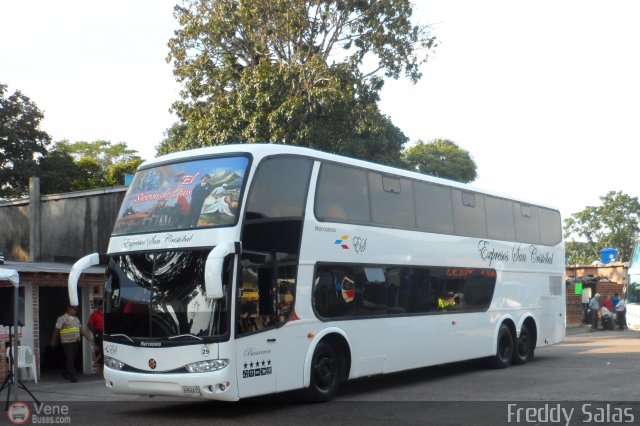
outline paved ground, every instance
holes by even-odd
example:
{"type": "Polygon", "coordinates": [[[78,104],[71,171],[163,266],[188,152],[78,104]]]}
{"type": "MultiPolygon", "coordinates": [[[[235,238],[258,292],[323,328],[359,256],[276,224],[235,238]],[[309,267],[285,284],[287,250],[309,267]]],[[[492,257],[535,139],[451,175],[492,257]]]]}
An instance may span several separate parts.
{"type": "MultiPolygon", "coordinates": [[[[149,397],[139,397],[127,395],[114,395],[107,389],[101,376],[96,375],[78,375],[78,383],[72,383],[57,375],[50,375],[42,377],[37,384],[30,381],[24,381],[25,386],[42,402],[51,401],[136,401],[149,401],[149,397]]],[[[636,352],[640,350],[640,333],[629,331],[620,332],[616,331],[603,331],[590,332],[588,327],[567,328],[567,337],[561,346],[555,348],[561,351],[583,345],[595,338],[603,344],[590,350],[592,354],[613,352],[620,353],[631,351],[636,352]],[[631,336],[638,337],[639,346],[631,348],[626,341],[631,336]]],[[[31,400],[24,390],[17,388],[19,400],[31,400]]],[[[154,397],[153,401],[170,400],[183,400],[180,398],[174,398],[154,397]]],[[[6,390],[0,394],[0,401],[6,401],[6,390]]],[[[367,386],[356,382],[350,387],[367,386]]],[[[346,398],[350,392],[345,392],[341,395],[346,398]]],[[[15,393],[15,385],[11,391],[15,393]]]]}

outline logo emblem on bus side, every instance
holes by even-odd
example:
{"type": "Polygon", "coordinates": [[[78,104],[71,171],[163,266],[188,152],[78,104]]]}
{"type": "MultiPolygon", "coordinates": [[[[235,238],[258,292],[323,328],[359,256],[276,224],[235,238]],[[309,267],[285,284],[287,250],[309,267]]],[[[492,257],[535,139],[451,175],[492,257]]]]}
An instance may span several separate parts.
{"type": "Polygon", "coordinates": [[[208,357],[210,354],[210,350],[208,346],[206,345],[201,348],[201,355],[204,357],[208,357]]]}
{"type": "Polygon", "coordinates": [[[346,242],[349,238],[349,236],[348,235],[344,235],[339,239],[335,240],[334,244],[339,246],[343,248],[341,249],[348,250],[349,248],[349,247],[346,242]]]}
{"type": "Polygon", "coordinates": [[[155,359],[151,358],[148,362],[148,364],[151,369],[155,369],[157,367],[157,363],[155,359]]]}

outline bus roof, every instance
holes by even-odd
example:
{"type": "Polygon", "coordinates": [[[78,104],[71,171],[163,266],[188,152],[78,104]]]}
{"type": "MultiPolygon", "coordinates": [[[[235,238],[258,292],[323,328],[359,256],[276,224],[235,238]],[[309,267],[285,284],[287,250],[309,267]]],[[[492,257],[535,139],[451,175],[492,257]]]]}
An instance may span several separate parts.
{"type": "Polygon", "coordinates": [[[399,168],[325,152],[309,148],[282,144],[249,143],[245,144],[231,144],[207,147],[171,153],[146,161],[139,168],[144,169],[171,162],[224,154],[251,154],[256,160],[275,155],[294,155],[335,162],[373,170],[381,172],[434,183],[457,188],[464,190],[477,192],[502,198],[556,210],[560,210],[553,206],[521,198],[517,198],[501,193],[467,184],[399,168]]]}

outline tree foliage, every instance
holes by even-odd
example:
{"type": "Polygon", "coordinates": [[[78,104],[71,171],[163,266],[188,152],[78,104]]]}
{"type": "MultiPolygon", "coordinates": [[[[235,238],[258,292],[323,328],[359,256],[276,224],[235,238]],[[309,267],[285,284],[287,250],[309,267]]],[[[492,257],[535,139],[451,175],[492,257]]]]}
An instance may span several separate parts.
{"type": "Polygon", "coordinates": [[[415,145],[406,149],[403,153],[402,157],[406,167],[422,173],[466,183],[474,181],[477,176],[477,168],[475,163],[468,151],[461,149],[458,145],[451,141],[446,139],[435,139],[428,143],[419,140],[415,145]]]}
{"type": "Polygon", "coordinates": [[[49,194],[70,192],[78,189],[75,185],[85,177],[79,167],[75,162],[72,156],[65,152],[55,149],[49,151],[40,159],[39,164],[40,189],[42,194],[49,194]]]}
{"type": "Polygon", "coordinates": [[[599,253],[602,248],[609,247],[617,248],[621,261],[629,261],[640,227],[640,203],[637,197],[632,197],[620,191],[611,191],[599,199],[603,202],[600,206],[590,206],[566,219],[564,229],[565,239],[572,238],[572,241],[567,241],[566,248],[569,263],[590,263],[599,258],[599,253]],[[575,241],[576,237],[579,241],[575,241]]]}
{"type": "Polygon", "coordinates": [[[169,43],[176,78],[183,84],[182,99],[173,105],[181,123],[168,131],[167,138],[158,149],[160,153],[199,146],[250,142],[267,142],[301,145],[387,163],[398,163],[401,147],[408,139],[377,109],[378,94],[383,84],[382,76],[397,78],[403,74],[415,82],[421,77],[419,67],[427,58],[427,52],[435,43],[425,27],[411,25],[412,8],[408,0],[261,0],[249,1],[227,0],[192,0],[174,8],[181,27],[169,43]],[[364,70],[364,63],[374,64],[371,70],[364,70]]]}
{"type": "Polygon", "coordinates": [[[40,123],[44,115],[30,99],[17,90],[12,94],[7,96],[7,85],[0,84],[0,198],[15,198],[20,197],[28,193],[28,187],[29,177],[36,175],[39,156],[45,154],[50,141],[50,136],[45,132],[39,129],[40,123]]]}
{"type": "Polygon", "coordinates": [[[90,141],[79,141],[71,144],[67,139],[55,143],[55,148],[72,156],[87,180],[87,183],[78,182],[75,189],[86,189],[120,185],[124,183],[124,173],[134,174],[139,165],[144,161],[137,155],[137,151],[127,147],[126,142],[114,143],[104,140],[90,141]]]}
{"type": "Polygon", "coordinates": [[[40,162],[41,191],[45,194],[92,189],[114,186],[124,184],[124,173],[133,174],[143,160],[137,155],[137,151],[128,148],[125,143],[113,143],[103,140],[89,142],[83,141],[72,143],[67,140],[63,140],[55,143],[52,150],[45,155],[40,162]]]}

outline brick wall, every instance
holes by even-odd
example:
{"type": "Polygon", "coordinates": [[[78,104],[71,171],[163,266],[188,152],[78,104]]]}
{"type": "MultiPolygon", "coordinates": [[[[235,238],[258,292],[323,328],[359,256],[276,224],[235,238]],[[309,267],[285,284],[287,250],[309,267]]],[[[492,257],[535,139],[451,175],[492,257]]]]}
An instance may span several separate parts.
{"type": "Polygon", "coordinates": [[[623,286],[626,281],[627,275],[627,265],[617,262],[604,265],[567,265],[565,278],[573,283],[567,287],[567,326],[578,326],[582,324],[582,310],[581,295],[576,295],[574,282],[593,283],[594,289],[592,296],[596,292],[609,298],[616,293],[622,297],[623,286]]]}
{"type": "MultiPolygon", "coordinates": [[[[567,301],[566,305],[567,309],[567,326],[580,326],[582,323],[582,311],[583,309],[580,295],[575,294],[575,284],[571,284],[567,287],[566,296],[567,301]]],[[[592,292],[592,296],[596,292],[600,293],[603,296],[610,298],[616,293],[620,296],[622,295],[622,291],[623,285],[620,283],[605,281],[600,281],[595,284],[595,292],[592,292]]]]}
{"type": "Polygon", "coordinates": [[[566,265],[566,278],[570,280],[576,277],[582,277],[586,276],[601,277],[607,278],[612,281],[621,284],[626,281],[627,271],[627,267],[622,263],[612,263],[598,266],[594,265],[566,265]]]}

